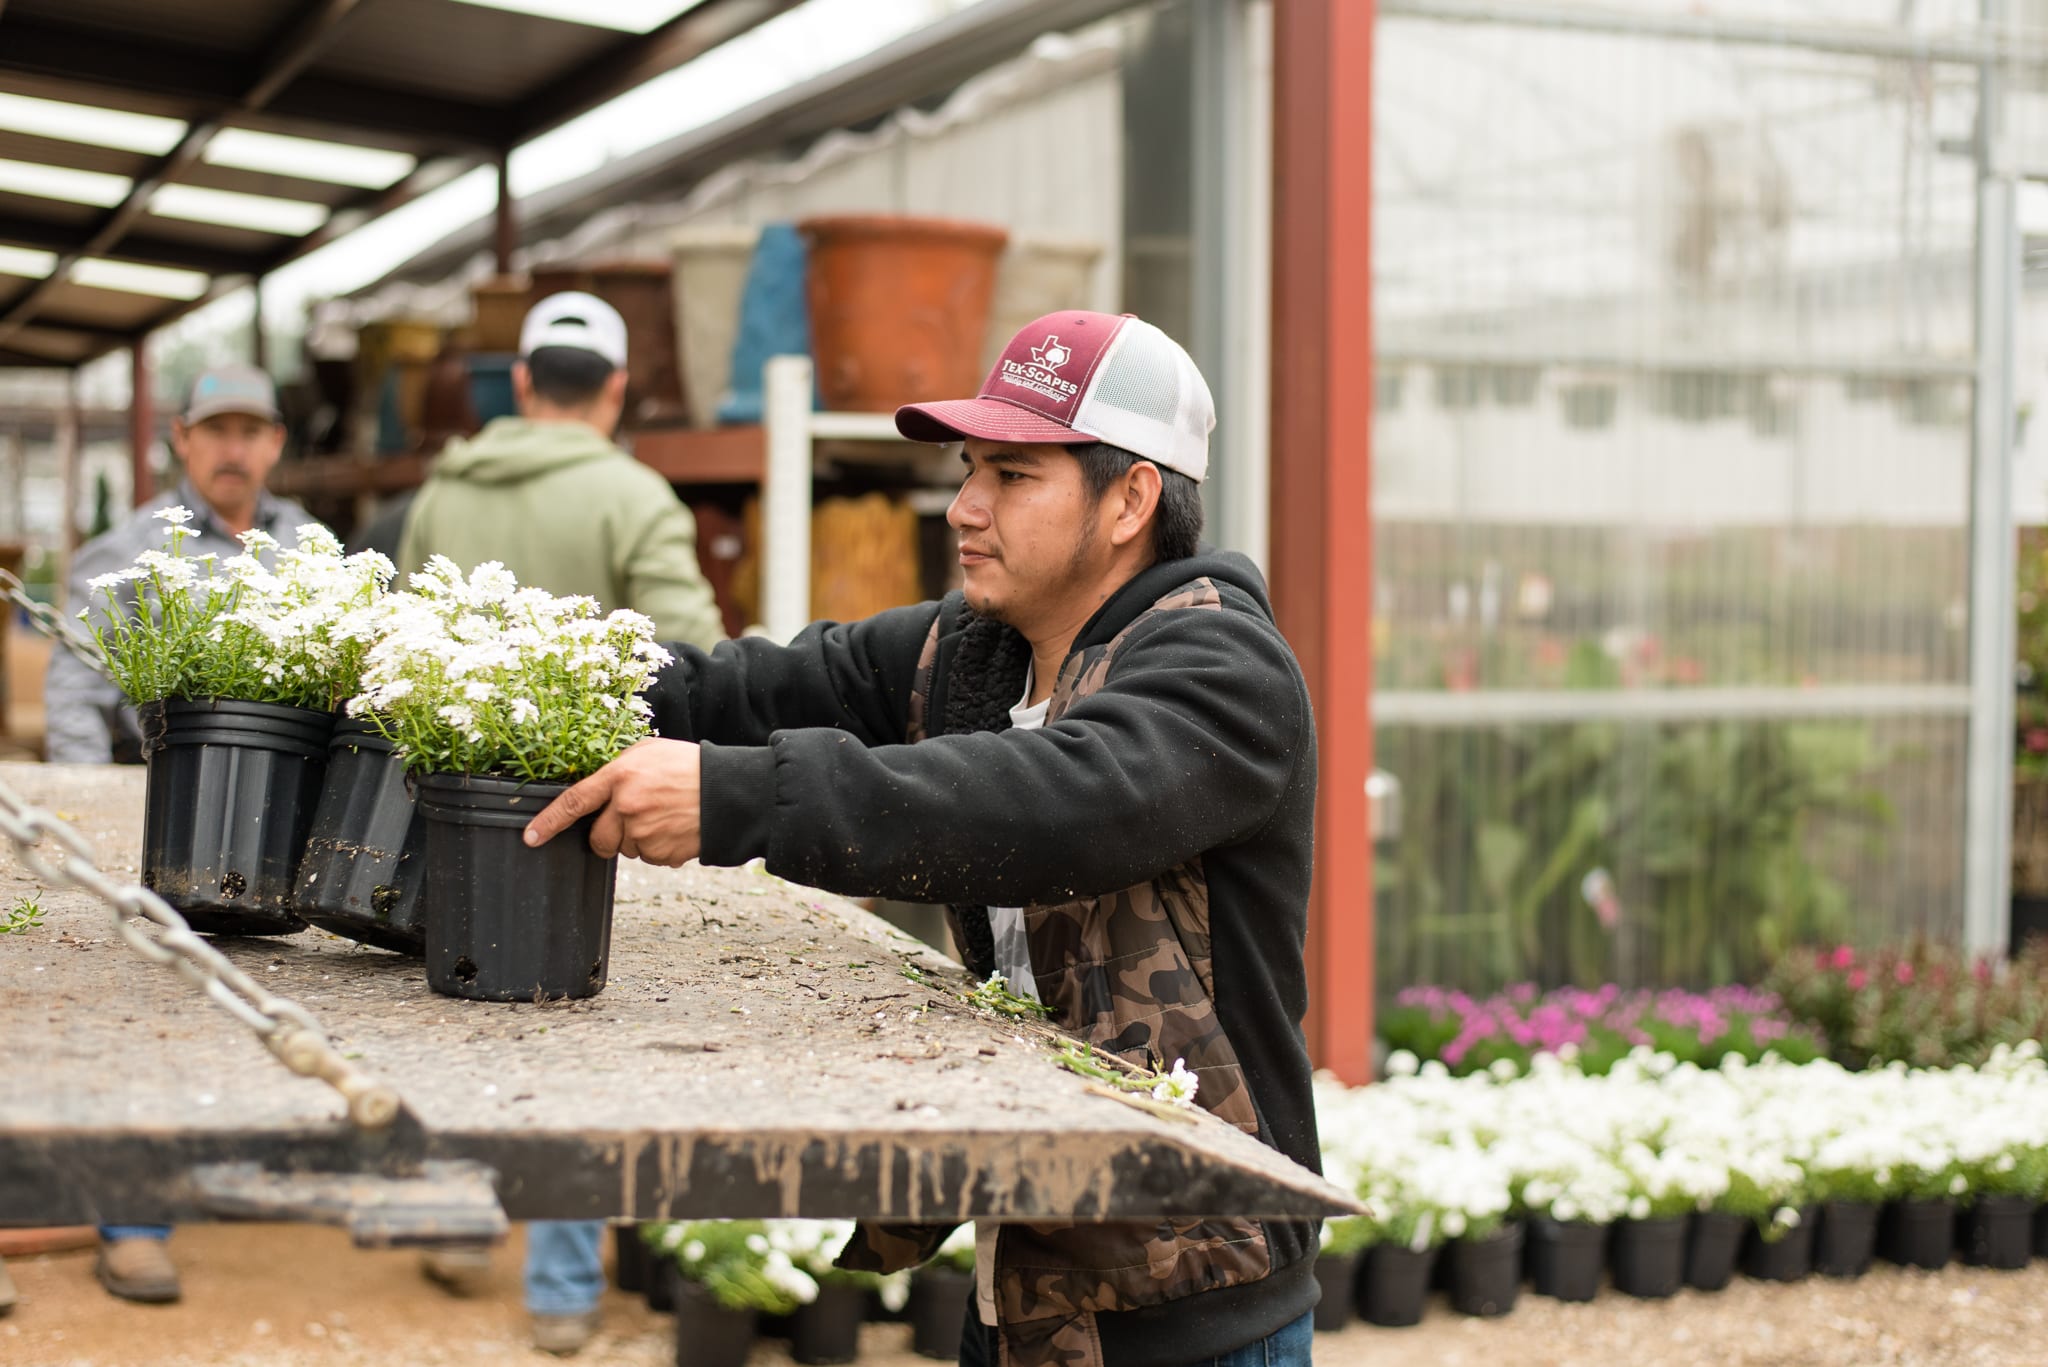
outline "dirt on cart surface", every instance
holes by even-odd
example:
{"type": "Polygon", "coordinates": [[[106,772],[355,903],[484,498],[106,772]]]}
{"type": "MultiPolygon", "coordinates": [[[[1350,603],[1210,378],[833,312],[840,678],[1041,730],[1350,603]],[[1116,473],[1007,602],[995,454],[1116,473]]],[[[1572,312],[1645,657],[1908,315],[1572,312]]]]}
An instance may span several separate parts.
{"type": "MultiPolygon", "coordinates": [[[[420,1364],[560,1362],[530,1348],[520,1296],[519,1233],[496,1251],[490,1283],[475,1299],[453,1299],[420,1277],[416,1252],[358,1252],[339,1231],[298,1226],[183,1227],[172,1242],[186,1285],[184,1302],[168,1307],[135,1306],[108,1298],[93,1279],[91,1253],[65,1253],[10,1260],[22,1302],[0,1325],[0,1363],[23,1367],[413,1367],[420,1364]]],[[[1362,1326],[1316,1337],[1318,1367],[1873,1367],[2033,1367],[2048,1362],[2048,1263],[2015,1274],[1956,1268],[1932,1274],[1885,1267],[1852,1282],[1808,1281],[1788,1286],[1741,1281],[1714,1296],[1688,1292],[1667,1303],[1642,1303],[1607,1292],[1591,1304],[1569,1305],[1525,1295],[1512,1316],[1488,1321],[1459,1318],[1439,1301],[1416,1329],[1383,1330],[1362,1326]]],[[[572,1361],[592,1367],[664,1367],[675,1360],[672,1320],[615,1291],[605,1296],[603,1334],[572,1361]]],[[[921,1367],[903,1324],[868,1325],[860,1361],[866,1367],[921,1367]]],[[[750,1367],[789,1363],[785,1344],[758,1344],[750,1367]]]]}

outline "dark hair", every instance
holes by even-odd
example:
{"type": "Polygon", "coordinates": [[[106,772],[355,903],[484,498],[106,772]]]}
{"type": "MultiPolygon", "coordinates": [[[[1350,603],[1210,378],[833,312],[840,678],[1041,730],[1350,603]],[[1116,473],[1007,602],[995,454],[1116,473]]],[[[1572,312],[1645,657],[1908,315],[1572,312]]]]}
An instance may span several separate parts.
{"type": "Polygon", "coordinates": [[[535,397],[557,407],[578,408],[593,402],[616,370],[611,363],[594,352],[577,347],[542,346],[524,358],[535,397]]]}
{"type": "MultiPolygon", "coordinates": [[[[1154,558],[1159,562],[1190,558],[1196,554],[1204,522],[1204,511],[1198,483],[1184,474],[1159,466],[1162,488],[1152,521],[1154,558]]],[[[1091,498],[1098,500],[1143,457],[1114,445],[1101,442],[1069,448],[1080,463],[1085,485],[1091,498]]]]}

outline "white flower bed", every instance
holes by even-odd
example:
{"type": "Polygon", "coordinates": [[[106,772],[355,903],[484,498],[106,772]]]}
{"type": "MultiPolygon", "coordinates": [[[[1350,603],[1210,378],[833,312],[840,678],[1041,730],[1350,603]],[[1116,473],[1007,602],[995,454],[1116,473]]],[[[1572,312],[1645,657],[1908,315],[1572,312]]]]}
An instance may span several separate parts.
{"type": "Polygon", "coordinates": [[[1438,1062],[1421,1066],[1401,1052],[1389,1060],[1387,1081],[1356,1090],[1320,1077],[1317,1106],[1326,1172],[1359,1193],[1372,1213],[1360,1226],[1339,1226],[1332,1238],[1349,1246],[1390,1241],[1421,1250],[1448,1238],[1483,1235],[1512,1215],[1601,1224],[1715,1209],[1751,1217],[1769,1235],[1793,1226],[1811,1201],[2048,1194],[2048,1066],[2030,1041],[1977,1069],[1848,1071],[1830,1062],[1745,1064],[1738,1058],[1710,1071],[1641,1049],[1606,1076],[1584,1076],[1567,1057],[1540,1055],[1526,1076],[1509,1069],[1454,1079],[1438,1062]]]}

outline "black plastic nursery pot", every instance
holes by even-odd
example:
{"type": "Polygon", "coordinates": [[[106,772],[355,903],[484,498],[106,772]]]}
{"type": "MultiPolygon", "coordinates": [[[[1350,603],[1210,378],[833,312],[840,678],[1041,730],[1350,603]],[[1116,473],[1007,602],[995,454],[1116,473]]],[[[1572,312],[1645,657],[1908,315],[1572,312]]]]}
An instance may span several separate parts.
{"type": "Polygon", "coordinates": [[[1753,1279],[1780,1282],[1792,1282],[1805,1279],[1812,1272],[1816,1216],[1815,1207],[1800,1209],[1800,1220],[1774,1240],[1765,1240],[1760,1230],[1753,1226],[1746,1232],[1742,1268],[1753,1279]]]}
{"type": "Polygon", "coordinates": [[[1823,1276],[1834,1278],[1853,1278],[1862,1276],[1873,1262],[1880,1207],[1869,1202],[1829,1201],[1821,1204],[1813,1251],[1814,1270],[1823,1276]]]}
{"type": "Polygon", "coordinates": [[[649,1249],[645,1284],[643,1293],[649,1310],[659,1313],[673,1313],[676,1288],[681,1280],[680,1274],[666,1256],[649,1249]]]}
{"type": "Polygon", "coordinates": [[[1878,1251],[1887,1261],[1933,1271],[1945,1267],[1951,1259],[1955,1241],[1955,1212],[1952,1200],[1943,1198],[1931,1200],[1913,1199],[1897,1201],[1888,1205],[1880,1219],[1878,1251]]]}
{"type": "Polygon", "coordinates": [[[147,769],[141,882],[183,915],[195,931],[220,935],[275,935],[296,932],[306,925],[293,911],[293,884],[322,784],[332,714],[289,706],[221,700],[165,700],[139,708],[147,769]]]}
{"type": "Polygon", "coordinates": [[[424,927],[420,901],[424,876],[424,822],[419,820],[397,748],[365,720],[337,716],[329,744],[325,778],[298,873],[294,899],[295,910],[311,924],[372,946],[415,956],[424,954],[424,927]]]}
{"type": "Polygon", "coordinates": [[[2042,1204],[2035,1209],[2032,1222],[2033,1244],[2035,1257],[2048,1257],[2048,1204],[2042,1204]]]}
{"type": "Polygon", "coordinates": [[[1616,1289],[1629,1296],[1646,1299],[1664,1299],[1675,1295],[1684,1283],[1688,1222],[1683,1216],[1641,1220],[1621,1220],[1614,1225],[1610,1247],[1610,1264],[1616,1289]]]}
{"type": "Polygon", "coordinates": [[[1745,1233],[1751,1223],[1746,1217],[1722,1212],[1707,1211],[1696,1214],[1691,1221],[1685,1256],[1685,1281],[1688,1286],[1705,1291],[1724,1290],[1732,1280],[1745,1233]]]}
{"type": "Polygon", "coordinates": [[[1980,1197],[1960,1214],[1957,1235],[1958,1253],[1965,1264],[2000,1270],[2019,1270],[2027,1265],[2032,1255],[2032,1224],[2034,1203],[2027,1198],[2013,1195],[1989,1195],[1980,1197]]]}
{"type": "Polygon", "coordinates": [[[854,1362],[858,1356],[860,1329],[866,1317],[865,1289],[858,1285],[822,1281],[816,1299],[798,1308],[789,1318],[790,1355],[796,1362],[804,1364],[840,1364],[854,1362]]]}
{"type": "Polygon", "coordinates": [[[912,1327],[912,1346],[919,1355],[936,1360],[958,1361],[969,1298],[973,1291],[973,1275],[946,1268],[924,1267],[914,1272],[907,1310],[912,1327]]]}
{"type": "Polygon", "coordinates": [[[1514,1308],[1520,1289],[1524,1231],[1520,1223],[1510,1223],[1484,1239],[1459,1238],[1450,1245],[1450,1294],[1453,1307],[1462,1314],[1491,1317],[1505,1315],[1514,1308]]]}
{"type": "Polygon", "coordinates": [[[623,1293],[645,1295],[651,1279],[651,1255],[640,1235],[638,1226],[633,1224],[614,1224],[612,1228],[614,1249],[613,1284],[623,1293]]]}
{"type": "Polygon", "coordinates": [[[1359,1252],[1337,1254],[1323,1253],[1318,1256],[1313,1269],[1321,1293],[1313,1314],[1313,1329],[1319,1332],[1334,1332],[1347,1327],[1353,1318],[1355,1293],[1361,1260],[1359,1252]]]}
{"type": "Polygon", "coordinates": [[[1439,1249],[1431,1248],[1418,1252],[1402,1246],[1378,1244],[1366,1248],[1356,1284],[1356,1310],[1366,1322],[1382,1327],[1408,1327],[1421,1323],[1432,1283],[1432,1271],[1439,1261],[1439,1249]]]}
{"type": "Polygon", "coordinates": [[[425,953],[429,986],[445,995],[485,1001],[526,1001],[594,996],[606,982],[617,861],[597,858],[587,846],[593,817],[586,817],[537,850],[526,847],[521,836],[527,823],[569,785],[528,783],[470,775],[429,774],[418,779],[416,793],[425,828],[425,953]]]}
{"type": "Polygon", "coordinates": [[[698,1283],[682,1277],[671,1265],[669,1271],[674,1280],[672,1295],[676,1325],[675,1367],[745,1367],[756,1337],[756,1316],[754,1311],[728,1309],[698,1283]]]}
{"type": "Polygon", "coordinates": [[[1608,1226],[1538,1217],[1528,1227],[1526,1254],[1530,1279],[1535,1294],[1570,1302],[1592,1301],[1599,1291],[1606,1263],[1608,1226]]]}

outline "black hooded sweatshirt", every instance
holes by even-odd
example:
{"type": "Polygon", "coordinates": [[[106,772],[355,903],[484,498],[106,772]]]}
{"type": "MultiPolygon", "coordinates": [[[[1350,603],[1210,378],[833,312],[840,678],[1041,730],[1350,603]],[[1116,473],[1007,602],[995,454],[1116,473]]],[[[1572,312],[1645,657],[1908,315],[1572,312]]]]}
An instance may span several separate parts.
{"type": "MultiPolygon", "coordinates": [[[[1114,640],[1164,597],[1200,579],[1216,588],[1222,610],[1153,612],[1115,649],[1107,678],[1039,732],[1004,734],[1032,657],[1020,634],[968,612],[959,594],[848,624],[813,624],[785,648],[755,637],[721,643],[710,653],[680,645],[647,694],[658,735],[702,742],[702,861],[733,866],[761,857],[775,875],[840,894],[955,905],[970,968],[988,973],[986,907],[1046,904],[1110,894],[1197,859],[1208,882],[1215,1008],[1251,1091],[1261,1139],[1312,1170],[1320,1170],[1308,1057],[1301,1029],[1307,995],[1303,954],[1313,853],[1316,747],[1310,702],[1300,667],[1274,622],[1261,575],[1246,557],[1211,551],[1151,566],[1116,592],[1078,634],[1069,657],[1114,640]],[[937,621],[937,656],[922,688],[919,671],[937,621]],[[914,692],[926,740],[910,745],[914,692]]],[[[1314,1222],[1269,1222],[1272,1273],[1259,1281],[1097,1319],[1107,1362],[1117,1367],[1151,1367],[1206,1357],[1263,1338],[1314,1306],[1314,1222]]]]}

